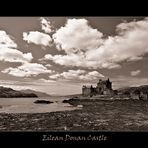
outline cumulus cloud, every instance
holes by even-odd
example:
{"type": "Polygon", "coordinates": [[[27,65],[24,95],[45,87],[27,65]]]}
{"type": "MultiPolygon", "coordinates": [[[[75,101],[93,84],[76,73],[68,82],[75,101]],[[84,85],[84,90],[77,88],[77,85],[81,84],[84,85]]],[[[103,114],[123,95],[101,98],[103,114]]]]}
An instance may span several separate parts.
{"type": "Polygon", "coordinates": [[[128,61],[134,61],[141,60],[146,53],[148,53],[148,18],[145,18],[144,20],[128,22],[121,23],[116,27],[117,33],[115,36],[109,36],[103,39],[103,34],[97,30],[92,28],[88,25],[88,21],[84,19],[69,19],[64,27],[62,27],[56,31],[56,32],[53,36],[54,41],[57,45],[59,50],[64,50],[66,54],[64,55],[50,55],[52,54],[45,55],[44,59],[48,59],[51,60],[57,64],[68,66],[74,66],[92,68],[96,69],[99,68],[109,68],[107,69],[116,68],[121,68],[121,62],[128,61]]]}
{"type": "Polygon", "coordinates": [[[136,71],[131,71],[131,76],[136,76],[140,74],[141,72],[141,70],[134,70],[136,71]]]}
{"type": "Polygon", "coordinates": [[[51,46],[52,38],[47,34],[37,31],[30,31],[29,33],[25,32],[23,32],[23,40],[26,41],[28,42],[26,43],[33,43],[37,45],[50,46],[51,46]]]}
{"type": "Polygon", "coordinates": [[[59,74],[53,74],[55,75],[50,75],[49,78],[53,79],[57,79],[61,77],[61,75],[59,74]]]}
{"type": "Polygon", "coordinates": [[[64,50],[67,52],[76,51],[81,49],[85,50],[97,48],[102,42],[102,38],[103,34],[96,29],[94,29],[90,26],[88,25],[88,21],[85,19],[68,19],[68,20],[65,26],[57,30],[53,36],[54,41],[57,46],[59,50],[64,50]]]}
{"type": "Polygon", "coordinates": [[[83,70],[68,70],[68,72],[64,72],[60,74],[63,78],[68,79],[75,79],[80,76],[80,75],[85,73],[85,71],[83,70]]]}
{"type": "Polygon", "coordinates": [[[104,76],[104,75],[96,71],[91,71],[93,72],[88,72],[88,73],[84,75],[80,75],[79,79],[84,80],[89,80],[90,81],[94,80],[98,80],[98,78],[103,78],[104,76]]]}
{"type": "Polygon", "coordinates": [[[23,63],[26,62],[30,62],[33,58],[31,53],[23,53],[17,49],[17,45],[10,37],[6,32],[1,30],[0,33],[0,61],[15,62],[19,62],[23,63]]]}
{"type": "Polygon", "coordinates": [[[10,48],[17,48],[17,45],[10,37],[5,31],[1,30],[0,31],[0,48],[7,48],[5,47],[10,48]]]}
{"type": "Polygon", "coordinates": [[[49,33],[53,32],[51,24],[51,22],[46,20],[45,18],[41,17],[40,19],[41,23],[41,27],[43,31],[44,29],[45,33],[49,33]]]}
{"type": "Polygon", "coordinates": [[[80,70],[69,70],[66,72],[55,74],[48,77],[51,79],[59,79],[74,80],[82,80],[87,81],[98,80],[96,79],[101,78],[105,76],[100,73],[96,71],[88,72],[84,71],[86,70],[82,70],[78,69],[80,70]]]}
{"type": "Polygon", "coordinates": [[[6,73],[7,73],[14,76],[19,77],[26,77],[35,76],[39,74],[48,73],[52,73],[52,71],[47,69],[47,68],[40,64],[34,63],[26,63],[16,68],[12,68],[12,67],[6,69],[1,72],[6,73]]]}
{"type": "Polygon", "coordinates": [[[30,62],[33,58],[31,53],[23,53],[20,51],[16,49],[6,48],[0,48],[0,61],[15,62],[20,62],[22,63],[26,62],[30,62]]]}

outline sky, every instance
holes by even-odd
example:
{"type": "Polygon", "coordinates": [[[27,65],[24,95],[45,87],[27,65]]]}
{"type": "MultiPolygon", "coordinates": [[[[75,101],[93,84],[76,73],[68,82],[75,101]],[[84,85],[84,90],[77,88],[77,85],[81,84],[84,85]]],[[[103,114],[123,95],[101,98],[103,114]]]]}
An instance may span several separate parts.
{"type": "Polygon", "coordinates": [[[10,87],[17,90],[27,89],[31,89],[48,93],[54,95],[65,95],[82,93],[81,92],[82,85],[93,85],[95,86],[99,79],[105,79],[110,78],[113,84],[113,89],[130,86],[148,85],[148,70],[147,66],[148,62],[148,17],[84,17],[47,17],[41,16],[39,17],[0,17],[0,86],[10,87]]]}

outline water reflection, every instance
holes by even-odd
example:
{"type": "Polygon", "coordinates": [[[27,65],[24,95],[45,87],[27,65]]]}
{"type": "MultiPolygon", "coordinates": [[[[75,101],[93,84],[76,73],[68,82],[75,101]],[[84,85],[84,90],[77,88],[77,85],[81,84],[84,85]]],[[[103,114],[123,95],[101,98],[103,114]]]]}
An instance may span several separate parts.
{"type": "Polygon", "coordinates": [[[50,100],[54,102],[55,103],[47,104],[37,104],[33,103],[34,101],[38,99],[39,98],[0,98],[0,104],[1,108],[0,109],[0,113],[45,113],[49,112],[64,111],[71,110],[80,109],[79,107],[75,107],[67,103],[62,103],[62,100],[58,98],[57,99],[49,98],[47,99],[46,97],[46,100],[50,100]]]}

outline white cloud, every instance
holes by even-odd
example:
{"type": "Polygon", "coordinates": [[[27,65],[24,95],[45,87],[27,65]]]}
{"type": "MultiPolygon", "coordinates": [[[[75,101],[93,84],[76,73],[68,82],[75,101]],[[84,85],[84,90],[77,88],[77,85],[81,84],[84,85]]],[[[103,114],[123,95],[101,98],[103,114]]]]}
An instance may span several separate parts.
{"type": "Polygon", "coordinates": [[[37,45],[50,46],[51,46],[52,38],[47,34],[36,31],[30,31],[29,33],[25,32],[23,32],[23,40],[28,42],[29,43],[33,43],[37,45]]]}
{"type": "Polygon", "coordinates": [[[51,64],[47,64],[44,66],[48,67],[52,67],[52,65],[51,64]]]}
{"type": "Polygon", "coordinates": [[[98,61],[94,59],[93,61],[93,59],[91,60],[86,59],[86,56],[85,55],[81,53],[76,53],[78,54],[71,53],[73,54],[61,55],[56,55],[52,56],[51,54],[48,54],[44,56],[44,60],[52,60],[54,63],[62,65],[69,66],[69,67],[72,66],[82,67],[91,68],[97,69],[98,68],[106,68],[110,69],[115,68],[119,68],[120,66],[119,64],[113,63],[109,62],[111,63],[105,61],[101,63],[100,62],[102,61],[98,61]]]}
{"type": "Polygon", "coordinates": [[[141,60],[146,53],[148,53],[148,18],[145,18],[144,20],[122,23],[117,26],[117,35],[113,36],[109,36],[103,39],[103,34],[87,25],[89,23],[84,19],[69,19],[66,25],[58,30],[56,32],[53,36],[55,44],[61,45],[57,48],[63,50],[67,53],[64,55],[54,55],[48,54],[43,58],[51,60],[54,62],[61,65],[70,66],[84,67],[97,69],[98,68],[109,68],[107,69],[116,68],[121,68],[121,62],[128,61],[134,61],[141,60]]]}
{"type": "Polygon", "coordinates": [[[74,80],[82,80],[87,81],[98,80],[96,79],[101,78],[105,76],[96,71],[88,72],[84,71],[86,70],[82,70],[78,69],[80,70],[69,70],[66,72],[55,74],[48,77],[51,79],[59,79],[74,80]]]}
{"type": "Polygon", "coordinates": [[[82,80],[90,80],[90,81],[94,80],[98,80],[98,78],[103,78],[105,76],[100,73],[96,71],[91,71],[93,72],[89,72],[89,73],[84,75],[80,75],[79,79],[80,78],[82,80]]]}
{"type": "Polygon", "coordinates": [[[17,49],[16,50],[17,46],[17,45],[10,37],[5,31],[0,30],[0,61],[15,62],[22,62],[22,63],[26,62],[30,62],[33,58],[31,53],[23,53],[17,49]]]}
{"type": "Polygon", "coordinates": [[[61,77],[61,75],[59,74],[53,74],[55,75],[50,75],[49,78],[53,79],[57,79],[61,77]]]}
{"type": "Polygon", "coordinates": [[[64,50],[68,53],[73,51],[74,52],[81,49],[85,50],[97,48],[102,42],[102,38],[103,34],[96,29],[94,29],[90,26],[88,25],[88,21],[85,19],[68,19],[66,25],[57,30],[53,36],[54,42],[56,43],[59,50],[64,50]]]}
{"type": "Polygon", "coordinates": [[[64,72],[60,74],[63,78],[68,79],[74,79],[78,78],[78,76],[86,72],[83,70],[68,70],[68,72],[64,72]]]}
{"type": "Polygon", "coordinates": [[[83,54],[82,55],[77,53],[78,54],[71,53],[73,54],[63,55],[58,55],[52,56],[51,54],[47,54],[41,59],[47,60],[51,60],[57,64],[69,66],[77,66],[79,67],[83,65],[83,67],[88,67],[86,66],[90,63],[86,62],[85,61],[83,54]]]}
{"type": "Polygon", "coordinates": [[[37,82],[38,82],[42,83],[40,82],[49,83],[55,83],[57,81],[53,80],[49,80],[48,78],[48,80],[41,78],[42,79],[38,79],[37,82]]]}
{"type": "Polygon", "coordinates": [[[26,77],[35,76],[39,74],[48,73],[52,73],[52,71],[47,69],[47,68],[40,64],[34,63],[26,63],[16,68],[12,68],[12,67],[6,69],[1,72],[6,73],[7,73],[14,76],[19,77],[26,77]]]}
{"type": "Polygon", "coordinates": [[[136,71],[131,71],[131,76],[136,76],[140,74],[142,72],[139,70],[134,70],[136,71]]]}
{"type": "Polygon", "coordinates": [[[46,20],[45,18],[41,17],[40,19],[41,23],[41,27],[43,31],[44,29],[45,33],[49,33],[53,32],[51,24],[51,22],[46,20]]]}
{"type": "Polygon", "coordinates": [[[23,53],[20,51],[16,49],[6,48],[1,48],[0,46],[0,61],[15,62],[19,62],[23,63],[26,62],[30,62],[33,58],[31,53],[23,53]]]}
{"type": "Polygon", "coordinates": [[[10,36],[6,34],[8,33],[4,32],[6,31],[0,30],[0,48],[17,48],[17,44],[9,37],[10,36]]]}

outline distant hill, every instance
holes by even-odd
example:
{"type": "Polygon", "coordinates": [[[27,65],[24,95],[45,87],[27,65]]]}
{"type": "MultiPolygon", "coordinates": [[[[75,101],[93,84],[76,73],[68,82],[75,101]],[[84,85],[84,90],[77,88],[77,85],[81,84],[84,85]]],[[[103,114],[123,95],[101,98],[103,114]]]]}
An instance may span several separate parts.
{"type": "Polygon", "coordinates": [[[28,89],[25,90],[21,90],[21,92],[26,93],[31,93],[35,94],[39,97],[47,97],[52,96],[46,93],[32,90],[28,89]]]}
{"type": "Polygon", "coordinates": [[[15,90],[11,89],[13,88],[9,88],[1,86],[0,87],[0,98],[7,98],[22,97],[38,97],[36,94],[32,93],[23,92],[15,90]]]}
{"type": "Polygon", "coordinates": [[[127,87],[118,89],[117,91],[121,93],[130,93],[135,91],[139,91],[145,93],[147,93],[148,95],[148,85],[142,85],[138,87],[127,87]]]}

